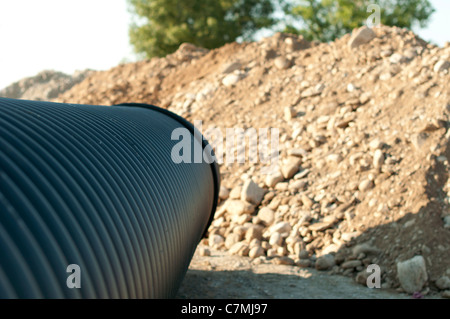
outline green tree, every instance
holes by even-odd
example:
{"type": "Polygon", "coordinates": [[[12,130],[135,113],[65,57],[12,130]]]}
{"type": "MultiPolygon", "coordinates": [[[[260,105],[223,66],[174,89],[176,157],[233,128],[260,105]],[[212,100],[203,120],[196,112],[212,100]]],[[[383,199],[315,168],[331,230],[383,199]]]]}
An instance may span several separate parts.
{"type": "Polygon", "coordinates": [[[428,0],[358,0],[354,1],[346,0],[292,0],[284,9],[286,14],[290,20],[286,27],[285,32],[295,33],[304,35],[309,40],[318,40],[324,42],[332,41],[341,36],[364,24],[371,13],[366,10],[370,4],[377,4],[380,8],[380,22],[385,25],[411,28],[417,24],[421,27],[426,26],[434,9],[428,0]],[[293,22],[300,22],[302,26],[298,28],[298,23],[293,22]]]}
{"type": "Polygon", "coordinates": [[[138,20],[130,26],[130,41],[137,53],[145,53],[147,57],[162,56],[174,52],[183,42],[188,42],[198,46],[210,49],[219,47],[240,37],[244,40],[250,40],[258,29],[274,26],[275,20],[272,16],[275,8],[271,0],[128,0],[131,12],[138,20]]]}

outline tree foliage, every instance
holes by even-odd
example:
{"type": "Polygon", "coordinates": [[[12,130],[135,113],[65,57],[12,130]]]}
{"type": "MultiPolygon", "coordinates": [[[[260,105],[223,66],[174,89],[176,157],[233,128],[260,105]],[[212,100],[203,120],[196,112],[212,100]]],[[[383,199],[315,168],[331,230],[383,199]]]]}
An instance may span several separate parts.
{"type": "Polygon", "coordinates": [[[292,21],[301,22],[303,27],[296,27],[294,22],[287,24],[285,31],[304,35],[309,40],[317,40],[325,42],[330,41],[352,31],[355,28],[363,25],[372,12],[366,12],[370,4],[377,4],[380,8],[380,22],[385,25],[411,28],[417,24],[424,28],[434,10],[428,0],[357,0],[353,1],[349,0],[293,0],[285,9],[285,13],[290,17],[292,21]]]}
{"type": "Polygon", "coordinates": [[[181,43],[188,42],[198,46],[210,49],[219,47],[240,37],[245,40],[252,39],[253,34],[259,29],[272,26],[276,21],[272,16],[274,6],[271,0],[128,0],[131,11],[139,21],[132,24],[130,30],[130,41],[137,53],[145,53],[147,57],[162,56],[175,51],[181,43]]]}

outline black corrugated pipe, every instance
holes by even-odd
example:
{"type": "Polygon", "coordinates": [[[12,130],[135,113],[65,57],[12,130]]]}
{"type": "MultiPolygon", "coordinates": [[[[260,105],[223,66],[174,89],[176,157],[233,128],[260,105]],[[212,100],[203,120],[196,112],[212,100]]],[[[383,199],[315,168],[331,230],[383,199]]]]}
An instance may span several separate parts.
{"type": "Polygon", "coordinates": [[[208,228],[216,208],[220,181],[218,166],[210,147],[193,125],[169,111],[145,104],[126,104],[115,106],[76,105],[0,98],[0,298],[169,298],[175,295],[187,270],[197,245],[208,228]],[[189,161],[178,163],[185,154],[178,152],[181,141],[190,147],[181,151],[202,151],[201,162],[189,161]]]}

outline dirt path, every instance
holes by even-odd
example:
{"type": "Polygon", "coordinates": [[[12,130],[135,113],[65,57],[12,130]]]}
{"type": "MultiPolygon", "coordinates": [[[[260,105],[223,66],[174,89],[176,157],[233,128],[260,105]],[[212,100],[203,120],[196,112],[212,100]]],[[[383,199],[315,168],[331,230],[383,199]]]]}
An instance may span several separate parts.
{"type": "Polygon", "coordinates": [[[209,257],[199,256],[198,248],[177,296],[181,299],[194,299],[198,298],[215,299],[231,299],[235,298],[250,299],[340,299],[403,299],[412,297],[391,290],[377,289],[370,289],[356,283],[350,278],[342,276],[330,275],[324,272],[320,272],[310,268],[300,268],[295,266],[277,265],[266,263],[256,264],[249,258],[229,255],[225,252],[212,250],[209,257]]]}

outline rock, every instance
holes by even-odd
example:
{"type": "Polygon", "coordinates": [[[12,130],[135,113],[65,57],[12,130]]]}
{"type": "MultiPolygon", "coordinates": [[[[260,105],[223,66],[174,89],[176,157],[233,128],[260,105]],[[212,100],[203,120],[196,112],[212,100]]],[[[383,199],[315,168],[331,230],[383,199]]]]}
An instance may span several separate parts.
{"type": "Polygon", "coordinates": [[[229,194],[229,198],[232,199],[239,199],[241,198],[241,194],[242,188],[241,186],[236,186],[233,188],[232,189],[229,194]]]}
{"type": "Polygon", "coordinates": [[[350,269],[358,267],[362,265],[362,262],[359,260],[351,260],[343,262],[340,266],[344,269],[350,269]]]}
{"type": "Polygon", "coordinates": [[[424,258],[419,255],[408,260],[401,262],[397,262],[397,274],[400,284],[404,291],[411,294],[415,292],[420,292],[423,287],[428,279],[424,258]]]}
{"type": "Polygon", "coordinates": [[[435,281],[436,287],[442,290],[450,289],[450,278],[447,276],[442,276],[442,277],[435,281]]]}
{"type": "Polygon", "coordinates": [[[250,249],[249,254],[248,252],[249,257],[254,259],[265,255],[265,253],[264,249],[260,246],[255,246],[250,249]]]}
{"type": "Polygon", "coordinates": [[[393,53],[395,54],[391,55],[389,59],[390,63],[395,64],[399,64],[404,63],[408,61],[408,58],[405,56],[399,53],[393,53]]]}
{"type": "Polygon", "coordinates": [[[359,184],[358,189],[363,192],[367,191],[373,188],[374,185],[372,180],[367,179],[365,179],[359,184]]]}
{"type": "Polygon", "coordinates": [[[277,256],[273,258],[271,262],[276,265],[294,265],[294,260],[286,256],[277,256]]]}
{"type": "Polygon", "coordinates": [[[226,200],[229,196],[230,192],[227,188],[222,185],[220,187],[219,194],[219,198],[222,200],[226,200]]]}
{"type": "Polygon", "coordinates": [[[332,163],[339,164],[343,159],[342,155],[338,154],[331,154],[327,156],[327,161],[328,163],[332,163]]]}
{"type": "Polygon", "coordinates": [[[211,252],[210,249],[209,249],[206,247],[201,246],[200,248],[199,246],[199,255],[202,256],[211,256],[211,252]]]}
{"type": "Polygon", "coordinates": [[[241,195],[241,200],[252,203],[253,204],[257,206],[260,204],[265,193],[265,190],[257,185],[253,180],[249,179],[244,184],[242,188],[241,195]]]}
{"type": "Polygon", "coordinates": [[[428,134],[424,132],[421,132],[417,134],[413,134],[411,137],[411,142],[417,151],[424,151],[423,145],[424,145],[428,138],[428,134]]]}
{"type": "Polygon", "coordinates": [[[262,230],[260,226],[255,225],[251,227],[250,227],[245,234],[245,238],[247,242],[250,242],[255,239],[260,240],[262,239],[262,230]]]}
{"type": "Polygon", "coordinates": [[[287,222],[280,222],[274,225],[270,228],[270,232],[271,234],[277,232],[281,234],[282,233],[288,233],[291,231],[291,227],[289,223],[287,222]]]}
{"type": "Polygon", "coordinates": [[[254,206],[247,202],[240,200],[228,200],[226,203],[226,208],[227,212],[233,215],[251,214],[254,210],[254,206]]]}
{"type": "Polygon", "coordinates": [[[365,26],[356,31],[348,43],[349,47],[353,49],[354,48],[356,48],[361,45],[369,42],[376,37],[376,36],[375,32],[371,29],[365,26]]]}
{"type": "Polygon", "coordinates": [[[279,57],[274,60],[274,64],[278,69],[283,70],[288,69],[291,65],[291,61],[284,57],[279,57]]]}
{"type": "Polygon", "coordinates": [[[331,269],[335,264],[335,260],[333,255],[329,254],[328,254],[318,257],[315,263],[315,268],[318,270],[322,270],[322,271],[331,269]]]}
{"type": "Polygon", "coordinates": [[[448,215],[443,218],[444,224],[444,228],[449,228],[450,230],[450,215],[448,215]]]}
{"type": "Polygon", "coordinates": [[[241,76],[240,74],[232,73],[224,77],[222,81],[222,84],[227,87],[231,87],[237,84],[241,78],[241,76]]]}
{"type": "Polygon", "coordinates": [[[275,232],[270,236],[269,243],[270,245],[275,246],[281,246],[282,244],[283,239],[280,234],[281,233],[275,232]]]}
{"type": "Polygon", "coordinates": [[[308,228],[312,231],[323,231],[333,226],[334,223],[320,222],[316,222],[318,223],[311,224],[308,228]]]}
{"type": "Polygon", "coordinates": [[[447,291],[443,291],[441,294],[442,297],[445,298],[450,298],[450,290],[445,290],[447,291]]]}
{"type": "Polygon", "coordinates": [[[209,240],[209,246],[212,247],[217,248],[221,246],[224,242],[224,238],[221,236],[217,234],[212,234],[214,235],[210,235],[209,240]]]}
{"type": "Polygon", "coordinates": [[[308,259],[300,259],[295,262],[295,263],[298,267],[303,268],[307,268],[311,266],[311,261],[308,259]]]}
{"type": "Polygon", "coordinates": [[[383,147],[384,143],[381,139],[377,138],[373,140],[369,143],[369,145],[370,149],[374,150],[381,149],[383,147]]]}
{"type": "Polygon", "coordinates": [[[353,255],[357,256],[363,253],[364,254],[368,255],[371,254],[376,254],[380,253],[380,250],[377,248],[367,243],[362,243],[364,244],[359,244],[353,247],[352,251],[353,253],[353,255]]]}
{"type": "Polygon", "coordinates": [[[379,149],[378,149],[374,152],[373,161],[373,166],[377,169],[382,168],[380,167],[384,164],[385,156],[384,158],[384,153],[379,149]]]}
{"type": "Polygon", "coordinates": [[[300,158],[292,156],[289,156],[287,160],[282,166],[281,168],[281,172],[282,174],[285,179],[289,179],[293,177],[298,171],[301,163],[302,162],[300,158]]]}
{"type": "Polygon", "coordinates": [[[288,106],[284,108],[284,119],[287,121],[289,121],[295,117],[296,115],[295,109],[292,107],[288,106]]]}
{"type": "Polygon", "coordinates": [[[309,252],[306,250],[301,250],[299,253],[299,258],[302,259],[308,259],[309,257],[309,252]]]}
{"type": "Polygon", "coordinates": [[[257,215],[257,216],[266,226],[270,226],[273,222],[275,217],[275,214],[273,210],[267,207],[262,207],[259,211],[257,215]]]}
{"type": "Polygon", "coordinates": [[[434,68],[433,68],[435,72],[442,72],[447,71],[450,67],[450,62],[446,60],[439,60],[434,66],[434,68]]]}
{"type": "Polygon", "coordinates": [[[250,250],[248,244],[247,244],[243,242],[237,242],[239,243],[235,243],[229,250],[229,253],[233,255],[246,256],[248,256],[250,250]]]}
{"type": "Polygon", "coordinates": [[[358,272],[355,278],[355,281],[360,284],[366,286],[367,286],[367,280],[370,274],[365,270],[358,272]]]}
{"type": "Polygon", "coordinates": [[[224,243],[226,248],[229,249],[235,244],[241,240],[241,236],[239,234],[235,233],[231,233],[226,236],[225,243],[224,243]]]}
{"type": "Polygon", "coordinates": [[[283,181],[284,179],[283,174],[282,176],[281,172],[277,172],[266,176],[265,183],[267,186],[272,188],[275,187],[278,183],[283,181]]]}

